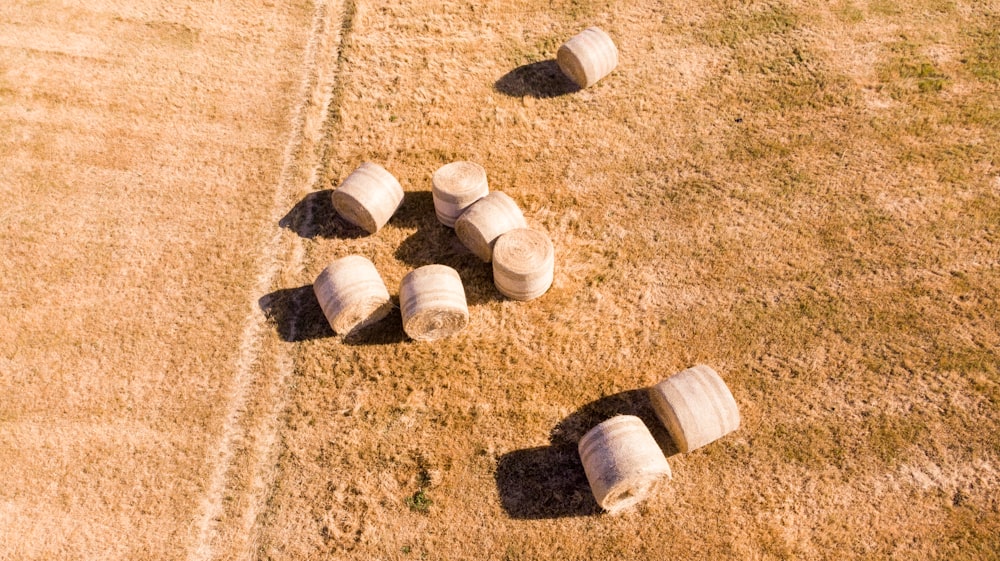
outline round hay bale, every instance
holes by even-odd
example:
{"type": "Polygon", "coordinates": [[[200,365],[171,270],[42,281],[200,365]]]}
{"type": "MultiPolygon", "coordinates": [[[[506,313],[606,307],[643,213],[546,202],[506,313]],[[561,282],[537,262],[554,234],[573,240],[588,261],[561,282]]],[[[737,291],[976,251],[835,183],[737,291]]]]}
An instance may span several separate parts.
{"type": "Polygon", "coordinates": [[[571,38],[557,50],[557,62],[561,70],[578,85],[582,88],[589,87],[611,72],[618,65],[618,51],[611,37],[602,30],[596,27],[590,27],[571,38]]]}
{"type": "Polygon", "coordinates": [[[463,284],[456,270],[444,265],[435,264],[417,268],[406,275],[402,280],[400,288],[400,305],[405,333],[414,340],[425,341],[432,341],[455,334],[465,328],[470,320],[463,284]]]}
{"type": "Polygon", "coordinates": [[[484,262],[491,262],[494,243],[499,236],[511,230],[519,228],[527,228],[527,224],[521,210],[509,196],[499,191],[494,191],[483,197],[466,209],[455,223],[455,230],[458,237],[464,245],[484,262]]]}
{"type": "Polygon", "coordinates": [[[552,284],[554,271],[554,250],[552,242],[545,233],[525,228],[518,228],[505,233],[498,238],[494,246],[492,256],[494,283],[500,292],[511,299],[524,301],[536,298],[545,293],[552,284]]]}
{"type": "Polygon", "coordinates": [[[733,395],[717,372],[707,365],[698,365],[672,375],[649,389],[651,402],[657,416],[665,426],[681,452],[689,452],[707,444],[737,429],[740,423],[740,415],[733,395]]]}
{"type": "Polygon", "coordinates": [[[398,180],[380,165],[368,162],[364,162],[345,179],[332,195],[332,203],[339,215],[349,222],[373,234],[386,224],[402,203],[404,196],[403,190],[398,180]]]}
{"type": "Polygon", "coordinates": [[[489,191],[485,169],[481,165],[467,161],[457,161],[442,166],[432,175],[432,196],[436,215],[441,223],[449,227],[454,227],[455,222],[465,209],[481,198],[487,195],[489,191]]]}
{"type": "Polygon", "coordinates": [[[578,446],[578,451],[594,496],[598,504],[611,514],[616,514],[646,499],[655,489],[661,479],[669,479],[673,476],[665,456],[648,429],[638,417],[627,415],[619,415],[600,423],[584,435],[578,446]]]}
{"type": "Polygon", "coordinates": [[[351,255],[334,261],[322,271],[313,284],[314,291],[325,316],[336,334],[346,335],[360,328],[376,322],[387,316],[392,309],[390,296],[384,283],[373,263],[364,257],[356,255],[351,255]]]}

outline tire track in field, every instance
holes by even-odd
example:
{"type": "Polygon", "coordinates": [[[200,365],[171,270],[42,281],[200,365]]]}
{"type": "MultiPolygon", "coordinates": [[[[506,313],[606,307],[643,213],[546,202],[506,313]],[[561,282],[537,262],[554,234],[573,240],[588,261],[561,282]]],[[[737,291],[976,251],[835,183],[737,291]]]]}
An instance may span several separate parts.
{"type": "Polygon", "coordinates": [[[278,441],[282,414],[286,405],[287,388],[294,366],[287,347],[277,342],[264,315],[258,307],[258,299],[288,277],[295,277],[302,269],[305,252],[302,241],[298,236],[278,228],[277,224],[288,205],[315,189],[324,179],[329,147],[328,134],[339,96],[339,75],[342,59],[342,45],[353,24],[354,9],[353,0],[343,0],[343,5],[317,0],[305,49],[301,87],[291,122],[291,132],[283,155],[281,172],[266,228],[271,232],[259,255],[260,271],[255,282],[241,336],[239,351],[218,443],[210,453],[211,473],[194,522],[194,540],[188,549],[188,561],[205,561],[218,558],[252,559],[257,549],[259,523],[264,514],[277,473],[278,441]]]}

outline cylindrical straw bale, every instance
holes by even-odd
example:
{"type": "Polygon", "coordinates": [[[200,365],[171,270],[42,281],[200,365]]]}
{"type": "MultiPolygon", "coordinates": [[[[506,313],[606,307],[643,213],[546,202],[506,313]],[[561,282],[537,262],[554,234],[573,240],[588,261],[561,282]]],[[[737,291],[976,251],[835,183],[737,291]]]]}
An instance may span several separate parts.
{"type": "Polygon", "coordinates": [[[638,417],[627,415],[619,415],[600,423],[584,435],[577,447],[593,494],[598,504],[611,514],[616,514],[646,499],[655,489],[660,479],[671,479],[671,470],[661,449],[648,429],[638,417]]]}
{"type": "Polygon", "coordinates": [[[485,169],[481,165],[467,161],[460,161],[447,164],[438,169],[432,176],[432,196],[436,215],[441,223],[449,227],[454,227],[455,222],[465,209],[481,198],[487,195],[489,191],[485,169]]]}
{"type": "Polygon", "coordinates": [[[740,423],[738,407],[728,387],[715,370],[706,365],[698,365],[672,375],[649,389],[650,397],[655,412],[667,429],[680,452],[689,452],[707,444],[737,429],[740,423]]]}
{"type": "Polygon", "coordinates": [[[582,88],[589,87],[611,72],[618,65],[618,51],[611,37],[602,30],[596,27],[590,27],[571,38],[557,50],[557,62],[562,71],[578,85],[582,88]]]}
{"type": "Polygon", "coordinates": [[[314,291],[321,307],[334,332],[341,335],[346,335],[359,328],[372,324],[386,317],[392,309],[390,296],[384,283],[373,263],[364,257],[356,255],[352,255],[336,260],[324,269],[313,284],[314,291]]]}
{"type": "Polygon", "coordinates": [[[332,203],[339,215],[349,222],[364,229],[369,233],[375,233],[386,224],[402,203],[404,196],[403,190],[398,180],[384,168],[377,164],[365,162],[350,174],[332,194],[332,203]]]}
{"type": "Polygon", "coordinates": [[[484,262],[491,262],[494,243],[499,236],[511,230],[519,228],[527,228],[527,224],[521,210],[509,196],[499,191],[493,191],[466,209],[455,223],[455,230],[458,237],[464,245],[484,262]]]}
{"type": "Polygon", "coordinates": [[[468,326],[469,314],[463,284],[457,271],[445,265],[434,264],[417,268],[406,275],[402,280],[400,288],[400,305],[405,333],[414,340],[431,341],[455,334],[468,326]]]}
{"type": "Polygon", "coordinates": [[[546,234],[535,230],[521,228],[510,231],[500,236],[495,243],[492,255],[494,283],[499,291],[509,298],[522,301],[534,299],[545,293],[552,284],[554,269],[554,250],[552,242],[546,234]]]}

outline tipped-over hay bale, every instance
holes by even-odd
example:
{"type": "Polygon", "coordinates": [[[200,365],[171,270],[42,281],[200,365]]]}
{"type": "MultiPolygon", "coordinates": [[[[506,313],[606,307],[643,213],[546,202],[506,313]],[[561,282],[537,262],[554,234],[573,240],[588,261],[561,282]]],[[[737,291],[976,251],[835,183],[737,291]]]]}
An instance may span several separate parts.
{"type": "Polygon", "coordinates": [[[364,229],[369,233],[375,233],[386,224],[402,203],[404,196],[403,190],[398,180],[389,172],[377,164],[365,162],[349,175],[332,194],[332,203],[338,214],[351,223],[364,229]]]}
{"type": "Polygon", "coordinates": [[[520,207],[507,195],[495,190],[473,204],[455,221],[455,230],[458,237],[464,245],[484,262],[491,262],[494,243],[499,236],[511,230],[519,228],[528,228],[520,207]]]}
{"type": "Polygon", "coordinates": [[[487,195],[489,191],[485,169],[477,163],[466,161],[460,161],[447,164],[439,168],[432,176],[432,196],[436,215],[441,223],[449,227],[454,227],[456,221],[465,209],[481,198],[487,195]]]}
{"type": "Polygon", "coordinates": [[[738,407],[729,389],[716,371],[706,365],[698,365],[677,373],[649,388],[651,402],[656,413],[667,429],[681,452],[689,452],[707,444],[737,429],[740,423],[738,407]]]}
{"type": "Polygon", "coordinates": [[[571,38],[557,50],[557,62],[562,71],[578,85],[582,88],[589,87],[611,72],[618,65],[618,51],[613,41],[609,35],[597,27],[590,27],[571,38]]]}
{"type": "Polygon", "coordinates": [[[554,269],[554,250],[552,242],[546,234],[535,230],[520,228],[505,233],[499,237],[495,243],[492,254],[494,283],[499,291],[507,297],[517,300],[531,300],[544,294],[552,284],[554,269]]]}
{"type": "Polygon", "coordinates": [[[584,435],[577,447],[593,494],[598,504],[611,514],[615,514],[644,500],[653,492],[661,479],[671,479],[671,470],[663,453],[648,429],[638,417],[627,415],[619,415],[600,423],[584,435]]]}
{"type": "Polygon", "coordinates": [[[457,272],[453,269],[444,265],[435,264],[421,267],[410,272],[402,279],[400,290],[400,305],[405,333],[414,340],[431,341],[452,335],[464,329],[470,320],[463,284],[457,272]]]}
{"type": "Polygon", "coordinates": [[[336,260],[324,269],[313,284],[314,291],[326,318],[335,332],[341,335],[346,335],[357,329],[379,321],[388,315],[392,308],[390,296],[382,279],[372,262],[362,256],[352,255],[336,260]]]}

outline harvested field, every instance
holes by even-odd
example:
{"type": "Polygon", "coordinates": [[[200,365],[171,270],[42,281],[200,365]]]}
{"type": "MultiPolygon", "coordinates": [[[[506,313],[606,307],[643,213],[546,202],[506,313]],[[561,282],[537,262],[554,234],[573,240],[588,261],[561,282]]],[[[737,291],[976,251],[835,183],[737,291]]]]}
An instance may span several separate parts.
{"type": "Polygon", "coordinates": [[[450,2],[201,2],[116,4],[17,0],[0,6],[0,225],[4,259],[0,260],[0,559],[824,559],[997,559],[1000,542],[1000,3],[946,0],[806,2],[450,2]],[[492,271],[437,220],[430,191],[433,171],[457,159],[477,162],[555,246],[555,276],[550,291],[530,303],[507,300],[493,286],[492,271]],[[312,282],[331,261],[354,253],[372,260],[394,297],[404,274],[437,262],[460,272],[469,305],[470,325],[452,337],[429,343],[407,340],[398,312],[346,339],[334,336],[313,293],[312,282]],[[614,517],[598,512],[575,447],[588,428],[618,413],[644,418],[667,455],[674,478],[638,508],[614,517]],[[644,388],[699,362],[718,370],[740,407],[740,430],[682,455],[656,423],[644,388]],[[366,160],[385,166],[407,191],[399,211],[373,236],[335,215],[329,191],[366,160]],[[561,42],[594,24],[615,38],[620,62],[612,73],[584,91],[560,75],[554,59],[561,42]]]}

